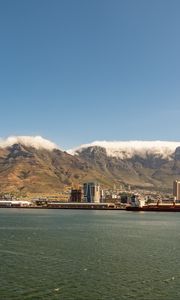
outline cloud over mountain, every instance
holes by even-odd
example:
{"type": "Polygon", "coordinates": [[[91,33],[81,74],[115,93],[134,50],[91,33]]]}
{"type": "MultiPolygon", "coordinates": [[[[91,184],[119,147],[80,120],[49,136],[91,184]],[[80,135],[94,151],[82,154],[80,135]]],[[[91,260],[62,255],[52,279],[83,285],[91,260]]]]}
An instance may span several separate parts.
{"type": "Polygon", "coordinates": [[[56,144],[48,140],[43,138],[40,136],[10,136],[9,138],[3,139],[0,138],[0,148],[4,148],[9,147],[15,144],[21,144],[28,147],[32,147],[36,149],[46,149],[51,151],[51,150],[60,148],[56,145],[56,144]]]}
{"type": "Polygon", "coordinates": [[[111,142],[105,141],[95,141],[95,142],[88,144],[81,145],[81,146],[74,149],[67,150],[69,151],[67,152],[73,155],[74,155],[82,152],[84,149],[96,147],[100,147],[105,149],[108,156],[115,157],[122,159],[126,159],[131,158],[136,155],[141,156],[139,157],[145,158],[149,155],[153,155],[160,156],[163,158],[170,158],[171,156],[175,151],[177,147],[180,147],[180,142],[158,141],[115,141],[111,142]]]}

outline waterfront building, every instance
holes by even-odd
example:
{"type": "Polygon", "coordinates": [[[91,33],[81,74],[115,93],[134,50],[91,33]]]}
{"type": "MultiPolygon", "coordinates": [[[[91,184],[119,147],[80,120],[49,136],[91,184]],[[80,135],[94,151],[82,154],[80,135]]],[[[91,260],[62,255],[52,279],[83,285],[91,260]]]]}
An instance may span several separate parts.
{"type": "Polygon", "coordinates": [[[27,201],[21,200],[22,201],[17,200],[0,200],[0,207],[13,208],[25,207],[29,207],[33,204],[29,201],[27,201]]]}
{"type": "Polygon", "coordinates": [[[104,203],[105,198],[104,191],[103,189],[100,189],[100,202],[103,203],[104,203]]]}
{"type": "Polygon", "coordinates": [[[72,189],[71,191],[70,202],[82,202],[82,190],[80,189],[72,189]]]}
{"type": "Polygon", "coordinates": [[[88,182],[90,183],[84,183],[83,189],[84,191],[84,201],[88,203],[100,203],[101,199],[101,192],[100,185],[96,183],[92,182],[88,182]]]}
{"type": "Polygon", "coordinates": [[[177,180],[173,182],[173,192],[174,200],[180,200],[180,181],[178,180],[177,180]]]}

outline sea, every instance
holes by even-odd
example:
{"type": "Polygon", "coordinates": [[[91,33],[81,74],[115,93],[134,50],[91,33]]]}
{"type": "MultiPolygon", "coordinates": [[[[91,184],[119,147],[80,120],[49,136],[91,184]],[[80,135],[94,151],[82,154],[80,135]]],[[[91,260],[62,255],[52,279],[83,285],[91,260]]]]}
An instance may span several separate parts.
{"type": "Polygon", "coordinates": [[[0,300],[48,299],[79,300],[119,300],[123,299],[150,300],[180,300],[180,213],[150,212],[139,212],[92,210],[34,209],[12,209],[0,208],[0,300]]]}

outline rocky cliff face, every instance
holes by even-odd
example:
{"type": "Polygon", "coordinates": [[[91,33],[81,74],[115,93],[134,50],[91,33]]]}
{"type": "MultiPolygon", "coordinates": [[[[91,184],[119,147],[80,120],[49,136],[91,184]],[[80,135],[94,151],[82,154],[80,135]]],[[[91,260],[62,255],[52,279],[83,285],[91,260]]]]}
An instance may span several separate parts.
{"type": "Polygon", "coordinates": [[[0,191],[2,192],[18,191],[34,193],[35,192],[40,192],[44,193],[49,192],[59,192],[65,185],[70,185],[95,178],[99,176],[94,168],[86,162],[79,158],[57,149],[54,149],[50,151],[45,149],[37,149],[19,144],[14,144],[12,146],[0,149],[0,191]]]}
{"type": "Polygon", "coordinates": [[[108,155],[105,148],[97,146],[89,146],[91,147],[84,148],[79,151],[77,149],[76,154],[79,158],[83,159],[88,162],[101,173],[106,174],[107,178],[112,182],[117,183],[129,184],[133,186],[148,188],[152,188],[160,190],[172,190],[172,182],[179,177],[180,179],[180,147],[176,148],[174,152],[169,157],[165,157],[161,154],[154,154],[152,153],[141,156],[141,155],[136,154],[129,157],[120,158],[119,156],[112,156],[108,155]]]}

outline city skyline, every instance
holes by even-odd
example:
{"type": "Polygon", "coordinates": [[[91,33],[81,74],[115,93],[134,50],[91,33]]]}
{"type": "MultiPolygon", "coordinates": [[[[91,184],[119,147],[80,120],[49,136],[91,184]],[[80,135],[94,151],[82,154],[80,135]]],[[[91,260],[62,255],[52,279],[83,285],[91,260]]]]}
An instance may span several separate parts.
{"type": "Polygon", "coordinates": [[[1,51],[0,61],[1,69],[0,75],[1,85],[0,94],[1,112],[0,127],[1,125],[0,137],[25,135],[30,136],[39,135],[56,142],[62,149],[67,149],[97,140],[164,140],[179,141],[178,120],[180,109],[179,99],[180,63],[179,57],[180,45],[180,21],[179,17],[180,5],[179,1],[160,0],[156,1],[106,1],[84,1],[80,0],[74,1],[32,1],[28,3],[21,0],[15,1],[9,0],[0,2],[0,21],[1,51]]]}

